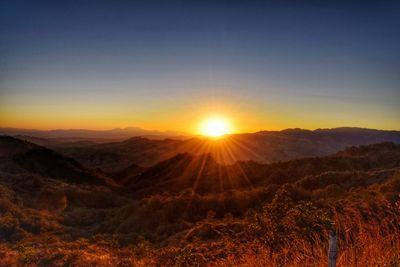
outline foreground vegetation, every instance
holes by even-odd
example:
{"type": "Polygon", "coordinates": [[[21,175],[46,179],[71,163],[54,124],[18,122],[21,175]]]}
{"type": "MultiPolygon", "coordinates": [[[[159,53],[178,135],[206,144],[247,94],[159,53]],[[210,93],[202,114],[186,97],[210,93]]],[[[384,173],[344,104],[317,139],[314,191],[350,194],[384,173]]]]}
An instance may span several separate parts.
{"type": "MultiPolygon", "coordinates": [[[[327,239],[329,230],[334,229],[338,232],[340,253],[337,266],[400,266],[400,201],[391,202],[387,200],[389,190],[399,190],[400,181],[399,176],[380,186],[361,190],[339,200],[325,199],[327,206],[322,206],[317,202],[300,200],[294,202],[290,192],[290,186],[281,188],[271,203],[265,205],[261,211],[248,211],[243,218],[234,218],[230,213],[221,218],[215,218],[215,212],[209,211],[206,218],[190,225],[186,230],[171,238],[164,244],[152,243],[143,239],[131,244],[125,244],[124,238],[116,234],[98,234],[93,237],[67,241],[50,233],[41,235],[33,235],[14,243],[3,243],[1,249],[1,266],[34,265],[47,266],[203,266],[231,266],[235,265],[254,266],[325,266],[327,261],[327,239]]],[[[3,231],[7,226],[6,216],[2,215],[1,226],[3,231]]],[[[158,230],[164,226],[159,225],[158,230]]]]}
{"type": "Polygon", "coordinates": [[[0,266],[327,266],[328,232],[333,230],[338,234],[339,249],[338,266],[400,266],[400,145],[382,144],[373,146],[354,148],[338,153],[335,157],[302,160],[266,166],[251,165],[254,175],[268,174],[265,179],[258,178],[251,180],[252,186],[247,187],[241,186],[218,192],[213,189],[197,191],[190,188],[175,191],[181,183],[172,179],[168,185],[165,174],[159,177],[152,169],[151,183],[165,183],[163,188],[174,187],[172,191],[154,192],[154,185],[147,189],[143,186],[140,192],[115,190],[114,186],[78,184],[23,172],[14,165],[2,166],[0,180],[0,266]]]}

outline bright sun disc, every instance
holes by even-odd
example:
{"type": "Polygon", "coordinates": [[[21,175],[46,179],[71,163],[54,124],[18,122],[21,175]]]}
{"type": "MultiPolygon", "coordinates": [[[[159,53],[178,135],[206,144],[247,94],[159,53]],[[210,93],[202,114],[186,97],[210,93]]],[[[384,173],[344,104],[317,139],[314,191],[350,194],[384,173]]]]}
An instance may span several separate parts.
{"type": "Polygon", "coordinates": [[[220,117],[213,117],[204,121],[201,125],[201,134],[212,137],[219,137],[230,133],[231,131],[230,123],[225,119],[220,117]]]}

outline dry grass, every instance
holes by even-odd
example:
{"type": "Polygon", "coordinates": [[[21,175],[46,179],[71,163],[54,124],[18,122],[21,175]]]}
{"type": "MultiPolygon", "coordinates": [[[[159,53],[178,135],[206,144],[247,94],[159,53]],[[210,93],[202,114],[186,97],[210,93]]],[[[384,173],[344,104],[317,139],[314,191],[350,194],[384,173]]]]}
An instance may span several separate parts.
{"type": "MultiPolygon", "coordinates": [[[[278,250],[269,247],[259,239],[242,242],[238,239],[223,237],[209,241],[197,239],[177,246],[172,245],[157,249],[145,242],[132,246],[123,247],[106,239],[102,240],[89,241],[83,239],[72,242],[56,241],[41,243],[37,241],[21,243],[15,246],[0,245],[1,266],[250,266],[254,267],[263,266],[327,266],[327,243],[326,238],[327,230],[314,235],[310,243],[310,239],[299,239],[288,241],[278,250]]],[[[355,208],[349,208],[333,214],[335,226],[337,230],[339,239],[338,267],[359,266],[400,266],[400,211],[397,206],[389,204],[376,213],[366,207],[363,211],[355,208]]],[[[208,228],[214,220],[215,226],[223,233],[220,220],[211,219],[207,221],[208,228]]],[[[236,221],[224,224],[228,228],[236,221]]]]}
{"type": "MultiPolygon", "coordinates": [[[[399,213],[393,215],[397,218],[391,217],[381,218],[381,220],[376,219],[366,222],[362,220],[362,213],[355,211],[349,216],[345,216],[341,214],[336,214],[336,219],[335,224],[339,229],[339,256],[337,262],[337,267],[360,266],[390,266],[395,267],[400,266],[400,226],[399,213]]],[[[231,255],[226,259],[222,259],[211,264],[211,266],[300,266],[327,266],[327,241],[316,237],[314,245],[302,240],[288,243],[278,252],[273,252],[260,244],[254,242],[245,246],[239,255],[231,255]]]]}

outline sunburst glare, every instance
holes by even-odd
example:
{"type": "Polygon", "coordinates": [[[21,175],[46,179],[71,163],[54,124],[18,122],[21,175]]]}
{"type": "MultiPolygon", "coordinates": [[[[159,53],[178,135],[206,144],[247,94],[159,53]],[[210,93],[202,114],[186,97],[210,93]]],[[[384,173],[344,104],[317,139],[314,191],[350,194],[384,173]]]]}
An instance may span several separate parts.
{"type": "Polygon", "coordinates": [[[232,127],[230,121],[225,118],[218,116],[215,116],[208,118],[201,123],[200,128],[200,133],[203,135],[216,138],[224,135],[229,134],[232,132],[232,127]]]}

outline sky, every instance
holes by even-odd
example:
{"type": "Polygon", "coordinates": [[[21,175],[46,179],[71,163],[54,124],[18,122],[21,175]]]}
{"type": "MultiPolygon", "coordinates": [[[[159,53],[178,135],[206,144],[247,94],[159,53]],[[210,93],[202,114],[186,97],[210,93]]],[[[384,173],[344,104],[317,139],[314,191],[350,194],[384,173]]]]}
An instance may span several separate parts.
{"type": "Polygon", "coordinates": [[[71,128],[106,129],[136,126],[148,129],[184,131],[196,134],[202,121],[211,116],[220,116],[230,121],[234,132],[250,132],[291,128],[329,128],[345,126],[400,130],[400,1],[151,1],[41,1],[1,0],[0,5],[0,127],[47,129],[71,128]]]}

